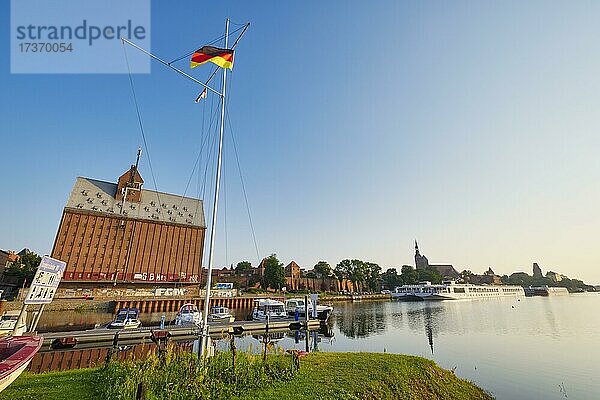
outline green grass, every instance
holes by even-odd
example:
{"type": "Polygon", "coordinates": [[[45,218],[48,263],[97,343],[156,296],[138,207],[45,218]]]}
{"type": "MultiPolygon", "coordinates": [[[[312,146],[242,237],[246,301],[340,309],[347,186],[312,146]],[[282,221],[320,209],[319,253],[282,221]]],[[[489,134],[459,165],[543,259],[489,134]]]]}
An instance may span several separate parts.
{"type": "Polygon", "coordinates": [[[97,381],[97,372],[93,369],[80,369],[69,371],[39,374],[24,373],[6,389],[0,393],[0,399],[7,400],[42,399],[65,400],[75,399],[82,400],[102,399],[103,395],[102,388],[97,381]]]}
{"type": "Polygon", "coordinates": [[[248,392],[242,399],[293,399],[297,400],[310,399],[365,399],[391,399],[395,400],[410,399],[492,399],[484,391],[467,381],[458,378],[452,373],[437,366],[433,361],[418,357],[402,355],[365,353],[313,353],[302,360],[300,370],[296,377],[291,382],[279,382],[265,389],[248,392]]]}
{"type": "Polygon", "coordinates": [[[186,356],[179,358],[173,355],[167,364],[148,361],[127,364],[115,363],[108,370],[98,369],[88,369],[36,375],[25,373],[0,395],[0,400],[41,399],[89,399],[124,398],[133,399],[132,392],[140,378],[146,380],[149,388],[149,399],[278,399],[360,400],[391,399],[395,400],[410,399],[492,399],[484,391],[472,384],[439,367],[432,361],[418,357],[401,355],[364,353],[312,353],[300,361],[300,371],[290,372],[291,357],[282,355],[270,355],[266,365],[256,357],[239,355],[234,375],[230,367],[230,355],[226,353],[216,358],[208,370],[191,372],[187,363],[191,360],[186,356]],[[198,377],[195,383],[189,383],[190,372],[198,377]],[[180,377],[185,377],[179,382],[175,381],[180,377]]]}

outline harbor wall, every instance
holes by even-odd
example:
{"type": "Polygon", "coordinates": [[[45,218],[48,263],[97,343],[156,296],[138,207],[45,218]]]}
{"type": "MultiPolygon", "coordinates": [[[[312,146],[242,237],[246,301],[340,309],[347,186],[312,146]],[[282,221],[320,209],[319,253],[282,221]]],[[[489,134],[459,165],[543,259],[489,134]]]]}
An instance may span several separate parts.
{"type": "MultiPolygon", "coordinates": [[[[54,311],[75,310],[88,311],[92,310],[99,311],[111,312],[115,313],[119,308],[132,307],[138,308],[141,313],[171,312],[178,311],[181,306],[186,303],[191,303],[195,304],[202,310],[204,303],[204,297],[180,297],[176,298],[125,298],[114,300],[104,300],[58,299],[45,306],[45,311],[54,311]]],[[[211,297],[210,302],[210,306],[223,306],[233,309],[249,309],[253,308],[255,300],[267,297],[267,296],[239,296],[240,297],[211,297]]],[[[20,310],[23,304],[22,301],[2,301],[0,304],[0,313],[9,310],[20,310]]],[[[284,296],[268,296],[268,297],[272,299],[283,301],[284,296]]],[[[37,310],[38,306],[29,306],[29,312],[37,310]]]]}

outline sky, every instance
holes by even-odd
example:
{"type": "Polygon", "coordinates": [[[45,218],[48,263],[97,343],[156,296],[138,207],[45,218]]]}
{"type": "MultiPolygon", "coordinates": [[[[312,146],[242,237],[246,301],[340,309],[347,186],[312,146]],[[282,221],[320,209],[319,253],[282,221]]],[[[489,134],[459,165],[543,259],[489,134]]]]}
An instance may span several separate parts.
{"type": "MultiPolygon", "coordinates": [[[[532,264],[600,285],[600,184],[600,112],[600,26],[597,22],[600,2],[347,1],[259,2],[152,1],[151,44],[154,54],[173,59],[223,34],[226,16],[231,19],[233,29],[248,21],[252,24],[236,49],[235,65],[229,84],[223,175],[216,242],[216,265],[226,265],[275,253],[284,264],[294,260],[309,270],[319,259],[334,264],[347,257],[378,263],[384,269],[414,263],[414,239],[432,263],[447,263],[482,274],[489,266],[498,274],[532,270],[532,264]],[[240,178],[241,171],[257,243],[253,239],[240,178]]],[[[63,209],[77,175],[113,182],[134,161],[137,146],[143,145],[127,74],[10,74],[10,2],[0,2],[0,141],[1,145],[0,248],[19,250],[25,246],[39,253],[50,253],[63,209]]],[[[147,141],[139,168],[148,188],[166,192],[203,197],[207,222],[211,214],[215,159],[203,154],[193,170],[203,140],[214,145],[217,99],[213,95],[201,104],[193,103],[199,87],[154,62],[150,74],[132,74],[147,141]]],[[[190,73],[202,80],[212,70],[197,68],[190,73]]],[[[121,45],[115,45],[115,62],[125,62],[121,45]]]]}

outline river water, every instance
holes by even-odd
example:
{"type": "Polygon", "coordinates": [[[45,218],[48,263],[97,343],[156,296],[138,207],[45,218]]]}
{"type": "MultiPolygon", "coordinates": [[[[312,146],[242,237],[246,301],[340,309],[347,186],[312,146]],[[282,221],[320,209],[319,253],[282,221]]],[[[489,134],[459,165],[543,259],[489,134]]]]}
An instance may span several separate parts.
{"type": "MultiPolygon", "coordinates": [[[[453,369],[458,376],[472,381],[500,400],[527,399],[600,399],[600,294],[589,293],[566,296],[434,302],[375,301],[335,303],[328,334],[311,333],[308,345],[312,350],[382,352],[418,355],[431,359],[446,369],[453,369]]],[[[73,315],[48,313],[42,319],[49,331],[57,329],[53,321],[73,321],[73,327],[85,327],[110,320],[110,314],[92,313],[80,314],[73,311],[73,315]]],[[[303,333],[279,333],[270,338],[277,347],[305,349],[306,344],[303,333]]],[[[238,347],[260,352],[262,337],[245,336],[238,339],[238,347]]],[[[159,320],[160,314],[145,316],[149,323],[159,320]]],[[[247,314],[247,310],[238,310],[239,316],[247,314]]]]}
{"type": "MultiPolygon", "coordinates": [[[[600,399],[600,294],[579,294],[567,296],[434,302],[403,302],[395,301],[336,303],[332,321],[333,339],[319,336],[318,349],[322,351],[343,351],[386,352],[417,355],[435,360],[442,367],[455,370],[456,374],[477,384],[500,400],[529,399],[600,399]]],[[[305,342],[286,336],[278,345],[303,349],[305,342]]]]}

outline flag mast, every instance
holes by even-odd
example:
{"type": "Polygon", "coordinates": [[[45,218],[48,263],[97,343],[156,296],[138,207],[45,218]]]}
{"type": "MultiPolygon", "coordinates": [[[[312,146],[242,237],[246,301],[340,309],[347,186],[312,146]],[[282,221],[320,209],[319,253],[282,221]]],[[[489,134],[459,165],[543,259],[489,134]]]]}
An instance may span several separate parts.
{"type": "MultiPolygon", "coordinates": [[[[181,70],[173,66],[172,62],[168,62],[124,38],[120,38],[123,44],[128,44],[164,65],[190,80],[202,86],[204,89],[220,96],[221,100],[221,108],[219,140],[217,170],[216,173],[214,199],[214,203],[212,215],[212,222],[210,236],[208,273],[206,285],[206,293],[204,303],[204,309],[202,331],[199,349],[199,354],[203,356],[207,350],[209,334],[208,317],[212,272],[214,261],[214,242],[216,234],[216,226],[219,194],[221,171],[225,116],[226,84],[227,68],[223,68],[222,91],[221,93],[207,85],[216,73],[215,70],[206,83],[202,82],[181,70]]],[[[238,37],[233,44],[232,49],[236,46],[241,38],[249,27],[250,23],[247,23],[238,37]]],[[[230,20],[226,18],[225,48],[227,49],[228,45],[229,27],[230,20]]],[[[200,261],[200,272],[199,276],[201,277],[202,271],[202,261],[200,261]]]]}
{"type": "MultiPolygon", "coordinates": [[[[225,118],[225,109],[226,87],[227,68],[223,68],[222,83],[222,89],[220,94],[221,100],[221,109],[218,152],[218,157],[215,184],[214,200],[212,214],[212,222],[211,226],[209,250],[208,269],[206,284],[206,291],[204,303],[204,307],[202,331],[202,335],[200,349],[200,355],[204,356],[208,346],[209,331],[208,318],[212,273],[214,258],[214,247],[215,239],[220,182],[222,159],[222,153],[225,118]]],[[[226,17],[225,38],[225,43],[224,48],[228,48],[229,23],[229,19],[226,17]]]]}

